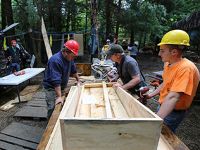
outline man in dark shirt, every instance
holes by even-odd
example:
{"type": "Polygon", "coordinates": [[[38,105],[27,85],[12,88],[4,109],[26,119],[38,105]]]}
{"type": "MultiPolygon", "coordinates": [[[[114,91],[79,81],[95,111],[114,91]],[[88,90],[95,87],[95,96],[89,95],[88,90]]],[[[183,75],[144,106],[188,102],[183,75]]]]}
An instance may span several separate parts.
{"type": "Polygon", "coordinates": [[[20,71],[21,55],[20,49],[16,47],[16,40],[12,40],[11,43],[11,47],[9,47],[8,51],[7,49],[7,54],[8,60],[10,64],[10,73],[12,73],[14,71],[20,71]]]}
{"type": "Polygon", "coordinates": [[[70,74],[71,75],[76,78],[77,82],[79,82],[79,77],[77,73],[76,68],[74,61],[74,58],[78,55],[79,45],[75,40],[69,40],[64,44],[64,48],[60,51],[52,56],[49,60],[46,68],[44,77],[43,82],[43,84],[46,96],[46,100],[48,109],[48,118],[50,118],[56,104],[61,103],[63,104],[62,93],[61,91],[65,89],[67,86],[67,85],[69,78],[70,74]]]}
{"type": "Polygon", "coordinates": [[[131,92],[133,94],[139,94],[139,88],[145,85],[142,84],[144,84],[143,79],[141,75],[140,70],[136,61],[136,60],[129,56],[126,56],[125,57],[123,48],[121,46],[117,44],[112,44],[111,43],[110,48],[107,53],[107,55],[112,61],[116,63],[116,65],[118,72],[119,76],[121,79],[123,83],[122,85],[118,83],[114,84],[114,86],[120,87],[131,92]]]}

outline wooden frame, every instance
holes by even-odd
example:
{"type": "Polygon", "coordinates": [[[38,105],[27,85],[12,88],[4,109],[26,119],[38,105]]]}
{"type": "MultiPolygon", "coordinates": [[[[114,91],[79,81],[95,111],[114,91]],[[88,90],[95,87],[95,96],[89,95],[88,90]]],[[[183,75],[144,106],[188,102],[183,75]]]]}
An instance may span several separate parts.
{"type": "Polygon", "coordinates": [[[76,87],[71,96],[67,98],[67,103],[62,110],[59,118],[60,122],[62,142],[62,146],[64,150],[76,150],[80,149],[85,150],[91,150],[95,149],[99,150],[108,149],[120,149],[127,150],[132,149],[136,147],[141,150],[156,150],[158,145],[162,123],[162,119],[160,118],[149,109],[143,105],[133,97],[121,88],[117,88],[116,92],[112,87],[112,84],[107,84],[105,82],[101,83],[86,84],[80,88],[76,87]]]}

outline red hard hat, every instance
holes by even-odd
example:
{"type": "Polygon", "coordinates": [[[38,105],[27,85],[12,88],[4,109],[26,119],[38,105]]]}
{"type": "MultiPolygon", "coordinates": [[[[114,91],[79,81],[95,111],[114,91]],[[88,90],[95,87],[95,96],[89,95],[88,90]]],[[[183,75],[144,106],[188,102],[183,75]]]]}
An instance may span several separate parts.
{"type": "Polygon", "coordinates": [[[77,41],[73,40],[69,40],[63,45],[77,56],[78,55],[79,45],[77,41]]]}

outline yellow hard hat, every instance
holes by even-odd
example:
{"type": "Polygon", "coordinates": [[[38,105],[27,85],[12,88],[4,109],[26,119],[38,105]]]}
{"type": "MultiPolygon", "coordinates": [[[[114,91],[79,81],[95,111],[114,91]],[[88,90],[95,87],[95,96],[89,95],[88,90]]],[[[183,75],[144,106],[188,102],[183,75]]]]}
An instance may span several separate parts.
{"type": "Polygon", "coordinates": [[[161,41],[158,45],[159,46],[166,44],[179,45],[181,45],[190,46],[189,41],[190,41],[190,37],[189,36],[185,31],[181,30],[174,30],[167,32],[163,37],[161,41]]]}

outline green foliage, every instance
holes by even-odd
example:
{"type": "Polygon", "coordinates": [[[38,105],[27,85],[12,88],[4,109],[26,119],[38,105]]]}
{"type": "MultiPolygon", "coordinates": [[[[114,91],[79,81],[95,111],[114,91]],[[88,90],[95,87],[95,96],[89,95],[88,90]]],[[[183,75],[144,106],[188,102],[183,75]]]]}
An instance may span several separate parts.
{"type": "MultiPolygon", "coordinates": [[[[158,37],[161,38],[163,34],[171,28],[172,24],[186,17],[195,11],[199,11],[200,5],[199,0],[121,0],[121,8],[118,8],[118,4],[119,0],[112,0],[108,9],[111,14],[109,25],[111,31],[113,35],[115,34],[116,24],[119,23],[119,38],[134,36],[134,40],[144,39],[145,42],[150,42],[154,41],[154,37],[158,37]],[[120,13],[117,12],[120,10],[120,13]]],[[[17,28],[21,31],[26,31],[30,28],[34,28],[40,30],[40,17],[43,16],[45,21],[46,26],[48,31],[55,31],[59,32],[56,27],[57,23],[61,25],[61,31],[68,31],[66,32],[74,31],[83,31],[86,29],[91,29],[91,5],[90,0],[57,0],[56,1],[50,0],[12,0],[12,6],[13,10],[14,22],[19,22],[20,26],[17,28]],[[57,8],[59,2],[61,6],[61,9],[57,8]],[[56,22],[58,17],[62,19],[58,22],[56,22]]],[[[98,0],[98,12],[97,16],[98,24],[98,29],[100,34],[100,38],[104,38],[106,30],[106,1],[104,0],[98,0]]]]}

